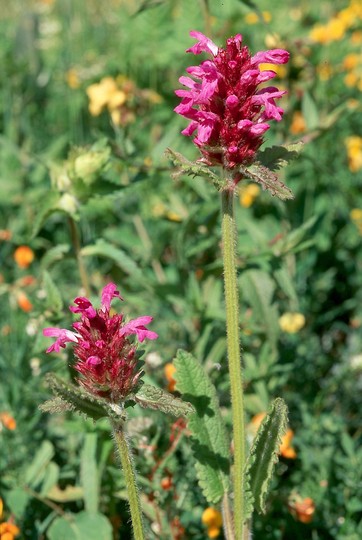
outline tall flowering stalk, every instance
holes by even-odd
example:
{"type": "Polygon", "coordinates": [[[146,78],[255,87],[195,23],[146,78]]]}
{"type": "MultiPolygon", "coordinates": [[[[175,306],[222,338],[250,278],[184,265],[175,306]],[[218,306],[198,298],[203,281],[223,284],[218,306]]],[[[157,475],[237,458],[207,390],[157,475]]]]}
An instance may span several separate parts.
{"type": "Polygon", "coordinates": [[[141,372],[137,365],[137,343],[134,338],[142,343],[145,339],[155,340],[158,336],[156,333],[147,329],[147,325],[153,320],[151,316],[143,316],[125,323],[123,314],[111,314],[111,303],[114,298],[123,299],[114,283],[109,283],[102,291],[100,309],[95,309],[89,299],[84,297],[79,297],[74,300],[75,306],[69,306],[72,312],[80,315],[80,320],[72,324],[73,330],[50,327],[43,330],[44,336],[56,338],[54,343],[47,349],[47,353],[58,352],[69,343],[73,343],[75,360],[73,367],[79,375],[77,381],[87,394],[103,400],[113,408],[121,411],[122,415],[119,421],[112,421],[114,437],[126,481],[134,535],[136,540],[145,540],[141,510],[134,469],[130,451],[124,432],[124,414],[123,405],[125,400],[138,389],[141,372]]]}
{"type": "MultiPolygon", "coordinates": [[[[288,62],[289,53],[282,49],[277,49],[259,52],[252,56],[248,48],[242,44],[242,36],[239,34],[227,40],[226,48],[220,48],[210,39],[200,32],[191,31],[190,35],[198,41],[186,51],[196,55],[206,51],[212,57],[186,70],[190,76],[182,76],[178,81],[187,88],[176,90],[176,95],[183,99],[174,111],[191,121],[182,132],[185,136],[194,136],[193,141],[202,154],[198,162],[202,167],[201,174],[206,175],[204,166],[218,166],[222,168],[221,192],[222,214],[222,231],[228,362],[229,368],[233,422],[234,462],[233,482],[234,486],[234,526],[236,540],[244,539],[247,532],[244,523],[246,512],[244,506],[245,429],[244,425],[243,378],[239,328],[239,296],[237,284],[236,255],[236,229],[233,205],[234,194],[237,184],[248,174],[254,179],[263,183],[264,179],[247,170],[256,160],[257,152],[263,142],[263,136],[270,127],[269,122],[282,120],[283,110],[276,102],[285,92],[273,86],[259,87],[277,75],[273,70],[261,71],[259,66],[263,63],[282,64],[288,62]]],[[[274,177],[263,169],[261,176],[266,175],[265,185],[273,190],[280,187],[274,177]]],[[[197,174],[193,168],[189,167],[188,174],[197,174]]]]}

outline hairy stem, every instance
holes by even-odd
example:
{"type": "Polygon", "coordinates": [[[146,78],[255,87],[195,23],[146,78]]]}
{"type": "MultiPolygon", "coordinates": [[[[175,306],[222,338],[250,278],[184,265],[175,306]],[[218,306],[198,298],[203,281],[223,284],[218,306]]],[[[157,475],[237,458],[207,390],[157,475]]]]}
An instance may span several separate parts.
{"type": "Polygon", "coordinates": [[[134,468],[130,450],[124,431],[124,424],[113,424],[113,430],[114,438],[120,459],[126,483],[133,530],[134,538],[136,540],[145,540],[141,507],[134,468]]]}
{"type": "Polygon", "coordinates": [[[222,206],[222,232],[224,279],[226,315],[227,345],[231,398],[233,429],[234,455],[233,486],[234,490],[234,514],[235,540],[243,540],[244,500],[244,485],[243,472],[245,460],[245,437],[243,391],[243,377],[241,359],[241,349],[239,335],[239,301],[236,266],[236,229],[233,204],[234,190],[231,186],[221,192],[222,206]]]}
{"type": "Polygon", "coordinates": [[[223,527],[226,540],[235,540],[232,513],[230,508],[229,497],[227,493],[225,493],[223,498],[222,505],[223,527]]]}
{"type": "Polygon", "coordinates": [[[73,218],[69,216],[68,221],[70,229],[71,239],[77,262],[81,282],[84,289],[87,297],[91,296],[90,295],[90,286],[88,276],[82,255],[81,254],[81,245],[77,225],[73,218]]]}

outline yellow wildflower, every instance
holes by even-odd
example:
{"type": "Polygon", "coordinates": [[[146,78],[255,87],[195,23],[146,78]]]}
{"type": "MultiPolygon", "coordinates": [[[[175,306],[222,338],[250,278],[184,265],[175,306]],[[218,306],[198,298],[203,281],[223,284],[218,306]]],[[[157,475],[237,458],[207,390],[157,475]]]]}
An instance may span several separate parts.
{"type": "Polygon", "coordinates": [[[331,65],[328,61],[323,62],[317,66],[316,70],[319,77],[322,81],[326,81],[330,79],[332,74],[333,74],[333,69],[331,65]]]}
{"type": "Polygon", "coordinates": [[[176,381],[173,377],[176,371],[176,367],[171,363],[167,363],[164,367],[164,371],[165,377],[168,382],[168,384],[167,388],[169,392],[173,392],[175,391],[176,381]]]}
{"type": "Polygon", "coordinates": [[[217,538],[221,532],[222,522],[222,516],[220,512],[216,509],[211,507],[207,507],[204,511],[201,518],[202,522],[207,528],[207,533],[209,538],[217,538]]]}
{"type": "MultiPolygon", "coordinates": [[[[251,12],[247,14],[246,14],[244,18],[244,19],[246,23],[251,25],[256,24],[260,21],[260,19],[259,15],[255,12],[251,12]]],[[[268,11],[263,11],[261,15],[262,15],[262,18],[265,23],[269,23],[272,19],[272,14],[268,11]]]]}
{"type": "Polygon", "coordinates": [[[249,185],[241,186],[239,189],[239,198],[241,206],[245,207],[246,208],[250,207],[258,196],[260,192],[260,187],[255,184],[247,184],[249,185]]]}
{"type": "Polygon", "coordinates": [[[358,66],[359,63],[361,63],[362,57],[360,54],[354,53],[350,53],[344,58],[343,62],[343,66],[345,70],[351,70],[358,66]]]}
{"type": "Polygon", "coordinates": [[[355,172],[359,171],[362,167],[362,137],[356,136],[350,136],[345,139],[345,143],[347,151],[348,161],[349,168],[351,172],[355,172]]]}
{"type": "Polygon", "coordinates": [[[362,31],[356,30],[351,35],[351,43],[354,45],[358,45],[362,44],[362,31]]]}
{"type": "Polygon", "coordinates": [[[296,312],[285,312],[279,319],[279,325],[282,331],[289,333],[296,333],[304,327],[306,320],[304,315],[300,313],[296,312]]]}
{"type": "Polygon", "coordinates": [[[352,221],[357,222],[362,222],[362,209],[356,208],[355,208],[350,211],[350,217],[352,221]]]}
{"type": "Polygon", "coordinates": [[[86,91],[90,101],[89,105],[89,109],[90,113],[94,116],[100,115],[103,109],[108,103],[111,98],[118,90],[117,84],[115,80],[111,77],[105,77],[98,83],[93,84],[88,87],[86,91]]]}
{"type": "Polygon", "coordinates": [[[65,79],[68,85],[71,89],[76,89],[80,87],[80,80],[77,72],[73,67],[66,72],[65,79]]]}

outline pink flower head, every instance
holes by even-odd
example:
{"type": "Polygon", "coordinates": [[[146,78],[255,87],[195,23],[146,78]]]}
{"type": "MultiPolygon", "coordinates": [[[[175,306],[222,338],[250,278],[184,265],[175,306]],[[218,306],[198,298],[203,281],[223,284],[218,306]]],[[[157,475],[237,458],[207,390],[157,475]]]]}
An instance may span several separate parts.
{"type": "Polygon", "coordinates": [[[57,328],[47,328],[43,329],[43,335],[49,337],[55,337],[56,341],[48,348],[47,352],[58,352],[69,342],[73,342],[76,361],[74,368],[80,375],[78,382],[87,390],[95,395],[106,398],[113,402],[124,400],[127,395],[136,388],[141,373],[137,367],[136,351],[137,347],[137,341],[142,342],[146,339],[155,339],[159,336],[145,327],[154,319],[149,316],[143,316],[125,323],[123,321],[123,314],[110,314],[111,303],[114,297],[123,300],[114,283],[109,283],[102,291],[100,309],[95,309],[90,301],[84,297],[79,297],[74,300],[76,307],[71,305],[70,309],[73,313],[80,314],[80,320],[72,324],[74,331],[57,328]],[[129,338],[136,335],[136,341],[129,338]]]}
{"type": "Polygon", "coordinates": [[[202,154],[202,161],[208,165],[220,165],[229,170],[235,170],[238,165],[247,165],[253,162],[256,153],[263,142],[263,136],[269,127],[269,120],[281,121],[284,110],[275,103],[285,92],[273,87],[258,89],[259,85],[273,78],[276,74],[273,70],[261,71],[259,67],[261,63],[283,64],[288,62],[289,53],[282,49],[277,49],[259,52],[251,56],[248,47],[242,45],[242,36],[239,34],[227,40],[226,48],[219,48],[208,38],[200,32],[194,31],[189,33],[198,42],[186,51],[195,54],[206,52],[212,54],[212,59],[204,61],[198,66],[186,68],[191,77],[180,77],[180,83],[186,88],[175,92],[182,100],[174,111],[192,121],[181,133],[187,136],[194,136],[193,142],[198,146],[202,154]]]}

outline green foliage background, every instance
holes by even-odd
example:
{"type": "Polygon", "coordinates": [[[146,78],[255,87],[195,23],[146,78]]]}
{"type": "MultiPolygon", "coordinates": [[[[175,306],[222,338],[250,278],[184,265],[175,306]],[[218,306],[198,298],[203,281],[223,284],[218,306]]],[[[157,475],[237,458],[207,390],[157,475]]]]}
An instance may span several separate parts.
{"type": "MultiPolygon", "coordinates": [[[[82,250],[95,299],[107,280],[116,281],[126,301],[122,306],[127,316],[154,315],[153,329],[161,336],[145,348],[145,381],[166,388],[163,365],[171,361],[179,347],[188,350],[201,361],[216,386],[222,412],[230,426],[229,396],[225,352],[225,322],[222,294],[219,200],[216,191],[202,179],[170,180],[171,166],[162,154],[168,146],[195,160],[198,151],[180,132],[186,123],[173,112],[178,78],[194,60],[183,52],[190,46],[189,30],[206,31],[202,3],[194,0],[94,1],[19,1],[1,4],[0,229],[11,231],[11,240],[0,240],[1,279],[0,284],[0,412],[7,411],[17,420],[16,431],[0,430],[0,492],[7,514],[13,512],[23,538],[105,538],[130,538],[125,489],[114,455],[109,426],[103,420],[94,424],[70,414],[48,416],[38,411],[38,405],[50,396],[43,377],[51,370],[65,378],[73,377],[65,354],[52,358],[43,353],[49,343],[40,335],[43,326],[69,326],[71,318],[67,308],[81,288],[69,227],[69,217],[74,218],[81,232],[82,250]],[[160,104],[135,102],[136,120],[123,128],[113,126],[106,110],[96,118],[89,113],[86,89],[106,76],[131,78],[139,89],[152,89],[162,97],[160,104]],[[53,184],[60,171],[73,166],[77,157],[91,151],[102,157],[95,174],[71,185],[80,204],[76,212],[59,211],[59,196],[53,184]],[[34,250],[35,260],[27,271],[18,267],[12,258],[15,248],[26,243],[34,250]],[[25,291],[34,308],[26,314],[17,305],[18,293],[25,291]],[[69,73],[77,73],[77,88],[69,87],[69,73]],[[23,279],[30,274],[36,280],[28,286],[23,279]]],[[[361,437],[362,337],[362,280],[361,231],[350,216],[351,209],[362,208],[361,173],[349,170],[344,139],[362,133],[360,92],[344,84],[343,58],[355,48],[347,31],[342,40],[325,44],[313,43],[308,34],[315,23],[325,23],[348,2],[311,1],[274,3],[227,0],[210,3],[212,37],[220,46],[226,38],[240,31],[252,52],[265,49],[267,35],[291,51],[291,64],[280,83],[288,89],[285,119],[268,132],[266,145],[290,143],[303,138],[305,144],[301,157],[286,170],[283,180],[294,191],[295,200],[282,203],[263,192],[249,209],[237,204],[239,255],[238,265],[242,305],[240,320],[246,372],[246,404],[249,417],[266,410],[273,397],[282,396],[288,404],[296,459],[281,458],[265,514],[254,518],[254,539],[323,539],[358,540],[362,535],[362,460],[361,437]],[[311,497],[317,509],[310,524],[300,523],[287,504],[292,496],[311,497]],[[303,312],[307,324],[296,334],[282,332],[277,320],[285,312],[303,312]],[[290,132],[295,111],[302,111],[307,127],[301,135],[290,132]],[[269,10],[272,21],[248,24],[244,16],[269,10]],[[320,67],[331,66],[330,79],[322,80],[320,67]]],[[[156,411],[146,412],[135,406],[131,411],[130,431],[143,495],[142,502],[149,525],[149,538],[175,538],[178,518],[184,531],[180,538],[204,539],[207,535],[200,516],[208,504],[198,488],[190,442],[185,431],[174,447],[175,420],[156,411]],[[162,478],[172,478],[172,488],[162,489],[162,478]]]]}

